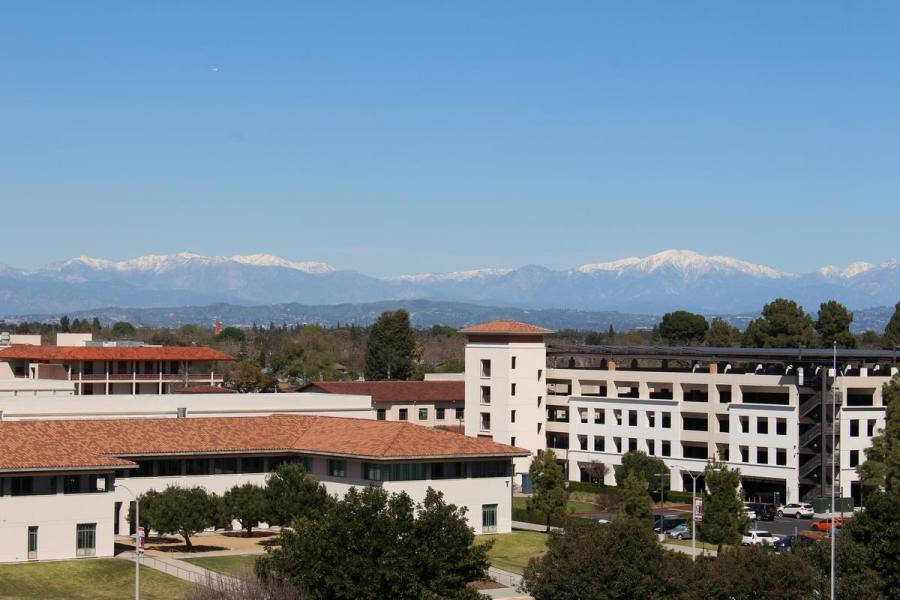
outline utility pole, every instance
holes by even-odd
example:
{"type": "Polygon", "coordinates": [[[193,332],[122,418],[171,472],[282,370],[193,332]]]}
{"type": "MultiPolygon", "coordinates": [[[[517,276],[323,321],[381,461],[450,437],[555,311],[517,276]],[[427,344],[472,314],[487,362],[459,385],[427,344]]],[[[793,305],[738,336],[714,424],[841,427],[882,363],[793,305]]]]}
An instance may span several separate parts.
{"type": "Polygon", "coordinates": [[[837,406],[837,378],[838,376],[836,354],[837,356],[837,345],[835,340],[833,347],[833,358],[834,380],[832,387],[832,445],[831,456],[832,460],[831,479],[831,522],[830,535],[831,539],[830,556],[830,584],[831,600],[835,600],[835,551],[836,533],[835,510],[835,495],[836,483],[835,478],[836,456],[836,434],[837,422],[836,418],[837,406]]]}

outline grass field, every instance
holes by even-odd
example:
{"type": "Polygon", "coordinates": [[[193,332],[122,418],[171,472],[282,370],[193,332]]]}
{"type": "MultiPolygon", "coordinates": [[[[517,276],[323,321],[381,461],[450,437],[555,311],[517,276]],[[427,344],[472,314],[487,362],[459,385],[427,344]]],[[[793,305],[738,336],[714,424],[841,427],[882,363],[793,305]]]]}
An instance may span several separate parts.
{"type": "MultiPolygon", "coordinates": [[[[134,597],[134,563],[116,559],[87,559],[67,561],[0,565],[0,599],[47,600],[56,599],[79,600],[120,600],[134,597]]],[[[149,568],[141,568],[141,598],[145,600],[178,600],[192,588],[191,584],[149,568]]]]}
{"type": "Polygon", "coordinates": [[[479,536],[476,541],[481,541],[489,539],[495,540],[494,545],[490,551],[489,556],[492,566],[505,570],[521,574],[530,557],[542,555],[546,550],[547,534],[539,532],[525,531],[515,531],[511,533],[479,536]]]}
{"type": "Polygon", "coordinates": [[[252,554],[250,555],[236,555],[212,557],[203,557],[183,559],[185,561],[206,569],[230,576],[241,576],[252,572],[254,567],[255,561],[259,554],[252,554]]]}
{"type": "MultiPolygon", "coordinates": [[[[599,512],[600,508],[596,505],[586,500],[576,499],[570,499],[567,503],[567,508],[571,513],[582,512],[599,512]]],[[[513,500],[513,508],[526,509],[527,498],[523,497],[515,497],[513,500]]]]}

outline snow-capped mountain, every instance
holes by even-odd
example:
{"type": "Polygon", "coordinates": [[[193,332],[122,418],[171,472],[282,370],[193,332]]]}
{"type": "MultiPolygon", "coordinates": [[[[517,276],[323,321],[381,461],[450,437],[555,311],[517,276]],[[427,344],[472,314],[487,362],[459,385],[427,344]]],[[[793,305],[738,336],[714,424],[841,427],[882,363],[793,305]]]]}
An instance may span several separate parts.
{"type": "Polygon", "coordinates": [[[814,311],[820,302],[834,298],[855,309],[892,305],[900,299],[900,261],[894,260],[879,264],[856,262],[844,267],[828,266],[807,274],[792,274],[771,267],[724,256],[704,256],[688,250],[668,250],[650,256],[587,264],[567,270],[555,270],[536,265],[513,268],[495,267],[443,273],[424,273],[379,279],[316,261],[295,261],[268,254],[240,256],[208,256],[185,252],[170,255],[146,256],[120,261],[82,256],[30,271],[0,266],[0,315],[59,313],[114,305],[133,308],[197,305],[225,302],[240,305],[266,305],[292,302],[315,305],[425,299],[528,309],[555,308],[653,314],[682,309],[714,314],[758,311],[764,303],[781,296],[799,301],[808,311],[814,311]]]}

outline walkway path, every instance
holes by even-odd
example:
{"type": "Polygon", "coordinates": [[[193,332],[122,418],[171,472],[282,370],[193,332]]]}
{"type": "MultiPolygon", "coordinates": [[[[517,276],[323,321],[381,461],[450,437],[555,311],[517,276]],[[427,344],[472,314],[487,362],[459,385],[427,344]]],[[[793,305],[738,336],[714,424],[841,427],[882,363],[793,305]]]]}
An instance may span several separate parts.
{"type": "Polygon", "coordinates": [[[505,588],[478,590],[483,594],[491,598],[514,599],[528,600],[532,597],[517,590],[523,581],[521,575],[494,567],[490,567],[488,571],[489,577],[498,583],[509,586],[505,588]]]}
{"type": "MultiPolygon", "coordinates": [[[[663,547],[667,549],[691,555],[695,554],[691,546],[685,546],[676,544],[662,543],[663,547]]],[[[718,553],[714,550],[704,549],[699,545],[696,549],[696,556],[707,556],[716,557],[718,553]]]]}
{"type": "MultiPolygon", "coordinates": [[[[140,561],[142,566],[163,572],[183,580],[193,583],[206,586],[223,585],[228,585],[236,583],[235,579],[184,561],[169,557],[150,556],[144,555],[140,561]]],[[[134,551],[118,553],[116,558],[134,562],[134,551]]]]}
{"type": "MultiPolygon", "coordinates": [[[[514,529],[531,531],[542,532],[546,532],[546,526],[544,525],[529,523],[528,522],[512,521],[512,528],[514,529]]],[[[559,527],[550,526],[550,531],[559,531],[563,529],[559,527]]]]}

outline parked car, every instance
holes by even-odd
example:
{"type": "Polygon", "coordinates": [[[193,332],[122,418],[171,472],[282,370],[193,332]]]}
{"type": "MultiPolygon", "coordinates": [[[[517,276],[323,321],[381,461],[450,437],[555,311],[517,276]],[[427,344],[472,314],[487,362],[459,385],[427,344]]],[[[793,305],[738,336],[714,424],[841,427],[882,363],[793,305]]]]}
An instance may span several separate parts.
{"type": "Polygon", "coordinates": [[[800,544],[799,540],[797,536],[791,535],[786,535],[772,543],[772,546],[775,551],[783,551],[792,550],[795,544],[799,546],[800,544]]]}
{"type": "Polygon", "coordinates": [[[777,512],[777,516],[782,517],[794,517],[798,519],[803,518],[812,518],[814,514],[814,510],[811,504],[805,503],[789,503],[780,508],[777,512]]]}
{"type": "Polygon", "coordinates": [[[658,533],[666,531],[679,525],[687,523],[688,520],[676,514],[671,515],[654,515],[654,532],[658,533]]]}
{"type": "Polygon", "coordinates": [[[686,523],[682,523],[673,528],[666,531],[666,536],[679,540],[692,539],[692,531],[691,527],[686,523]]]}
{"type": "Polygon", "coordinates": [[[756,520],[757,517],[755,512],[749,503],[745,503],[743,507],[744,512],[747,517],[751,520],[756,520]]]}
{"type": "Polygon", "coordinates": [[[773,521],[776,515],[775,505],[769,503],[751,502],[746,505],[751,509],[755,516],[755,520],[773,521]]]}
{"type": "Polygon", "coordinates": [[[742,538],[741,544],[746,546],[755,545],[772,545],[780,538],[767,531],[759,530],[753,530],[746,533],[742,538]]]}
{"type": "Polygon", "coordinates": [[[830,532],[833,526],[839,528],[843,525],[844,521],[841,517],[829,517],[817,521],[812,524],[810,528],[815,531],[830,532]]]}

